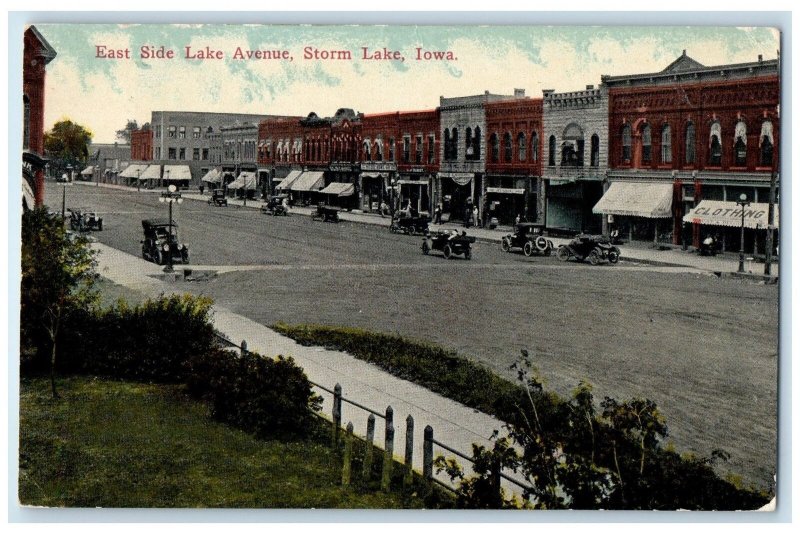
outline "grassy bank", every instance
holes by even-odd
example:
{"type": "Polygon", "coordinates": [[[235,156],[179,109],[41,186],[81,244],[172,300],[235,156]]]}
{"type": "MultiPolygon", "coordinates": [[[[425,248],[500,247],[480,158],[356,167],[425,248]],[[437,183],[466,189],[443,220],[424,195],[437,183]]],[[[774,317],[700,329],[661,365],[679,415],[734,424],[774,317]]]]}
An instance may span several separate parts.
{"type": "Polygon", "coordinates": [[[329,446],[328,427],[320,424],[311,437],[303,440],[258,440],[248,434],[210,420],[205,406],[186,397],[178,387],[78,378],[60,380],[61,400],[53,402],[46,379],[24,380],[21,385],[19,499],[25,505],[83,507],[208,507],[255,508],[419,508],[432,505],[416,496],[396,491],[385,493],[378,491],[376,483],[355,482],[348,490],[341,487],[341,454],[329,446]]]}

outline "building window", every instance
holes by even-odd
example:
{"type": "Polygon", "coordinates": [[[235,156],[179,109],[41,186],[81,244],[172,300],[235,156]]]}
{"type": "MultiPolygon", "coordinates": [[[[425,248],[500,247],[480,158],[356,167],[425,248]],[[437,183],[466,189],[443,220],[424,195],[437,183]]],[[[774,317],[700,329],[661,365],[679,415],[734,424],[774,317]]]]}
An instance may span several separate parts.
{"type": "Polygon", "coordinates": [[[517,137],[518,149],[518,158],[520,162],[524,162],[527,157],[527,152],[526,137],[524,133],[520,132],[517,137]]]}
{"type": "Polygon", "coordinates": [[[644,124],[641,131],[642,141],[642,162],[649,164],[652,160],[652,143],[651,128],[649,124],[644,124]]]}
{"type": "Polygon", "coordinates": [[[472,160],[474,152],[472,145],[472,129],[468,126],[465,131],[465,160],[472,160]]]}
{"type": "Polygon", "coordinates": [[[671,130],[670,126],[666,124],[662,126],[661,139],[661,163],[667,164],[672,162],[671,130]]]}
{"type": "Polygon", "coordinates": [[[156,139],[160,139],[161,137],[161,128],[159,127],[155,129],[155,137],[156,139]]]}
{"type": "Polygon", "coordinates": [[[199,160],[200,158],[200,149],[198,148],[194,148],[193,150],[192,159],[195,160],[199,160]]]}
{"type": "Polygon", "coordinates": [[[503,140],[504,158],[504,162],[508,163],[512,162],[513,156],[513,150],[512,137],[510,132],[506,132],[504,135],[503,140]]]}
{"type": "Polygon", "coordinates": [[[472,147],[473,147],[473,155],[472,160],[479,160],[481,157],[481,131],[480,127],[476,127],[474,131],[472,147]]]}
{"type": "Polygon", "coordinates": [[[363,156],[365,161],[371,161],[371,151],[370,146],[371,144],[369,140],[365,140],[363,144],[363,156]]]}
{"type": "Polygon", "coordinates": [[[695,145],[696,147],[695,133],[695,129],[694,124],[690,122],[686,125],[685,148],[685,164],[694,164],[696,160],[695,145]]]}
{"type": "Polygon", "coordinates": [[[416,164],[421,165],[423,161],[423,139],[422,135],[417,135],[415,141],[415,147],[416,151],[415,158],[416,164]]]}
{"type": "Polygon", "coordinates": [[[156,160],[160,160],[161,158],[161,147],[155,147],[155,158],[156,160]]]}
{"type": "Polygon", "coordinates": [[[171,138],[175,138],[176,136],[176,127],[174,126],[169,126],[168,131],[168,137],[171,138]]]}
{"type": "Polygon", "coordinates": [[[24,108],[23,125],[23,148],[29,148],[30,144],[30,114],[31,108],[29,99],[26,94],[23,97],[24,108]]]}
{"type": "Polygon", "coordinates": [[[555,166],[556,152],[556,139],[554,135],[549,136],[548,150],[549,148],[548,161],[548,166],[555,166]]]}
{"type": "Polygon", "coordinates": [[[734,144],[735,160],[735,165],[742,167],[746,165],[746,158],[747,154],[746,147],[746,124],[742,121],[738,121],[735,127],[735,140],[734,144]]]}
{"type": "Polygon", "coordinates": [[[720,166],[721,164],[722,153],[721,136],[721,126],[719,122],[714,122],[711,126],[710,132],[709,145],[710,146],[708,164],[711,166],[720,166]]]}
{"type": "Polygon", "coordinates": [[[454,127],[452,131],[451,146],[451,160],[458,160],[458,129],[454,127]]]}
{"type": "Polygon", "coordinates": [[[435,135],[428,135],[428,152],[427,163],[432,165],[435,161],[435,135]]]}
{"type": "Polygon", "coordinates": [[[410,137],[407,136],[403,138],[403,154],[402,159],[403,163],[410,163],[410,137]]]}
{"type": "Polygon", "coordinates": [[[207,148],[203,148],[202,151],[202,160],[208,160],[209,158],[209,149],[207,148]]]}
{"type": "Polygon", "coordinates": [[[179,159],[181,160],[185,160],[186,158],[186,149],[184,148],[180,148],[179,151],[179,159]]]}
{"type": "Polygon", "coordinates": [[[389,138],[389,161],[395,161],[395,138],[389,138]]]}
{"type": "Polygon", "coordinates": [[[597,134],[593,134],[590,141],[591,144],[590,149],[590,165],[593,167],[599,167],[599,153],[600,148],[599,137],[597,134]]]}
{"type": "Polygon", "coordinates": [[[500,152],[499,143],[499,138],[497,134],[493,133],[490,138],[491,153],[490,156],[492,163],[499,163],[499,150],[500,152]]]}
{"type": "Polygon", "coordinates": [[[178,136],[179,139],[185,139],[186,135],[186,131],[185,126],[181,126],[179,129],[178,136]]]}
{"type": "Polygon", "coordinates": [[[201,128],[199,127],[193,127],[193,139],[200,139],[201,133],[201,128]]]}
{"type": "Polygon", "coordinates": [[[584,155],[584,136],[582,128],[573,122],[566,127],[563,134],[561,166],[572,167],[582,167],[584,155]]]}
{"type": "Polygon", "coordinates": [[[531,161],[536,162],[539,158],[539,148],[538,133],[534,131],[531,136],[531,161]]]}
{"type": "Polygon", "coordinates": [[[450,130],[446,128],[444,132],[444,160],[446,161],[450,160],[450,145],[451,141],[450,130]]]}
{"type": "Polygon", "coordinates": [[[631,146],[632,142],[631,129],[629,124],[624,124],[622,131],[622,160],[626,163],[630,163],[631,157],[631,146]]]}
{"type": "Polygon", "coordinates": [[[170,147],[169,149],[168,147],[168,159],[173,160],[177,159],[176,158],[176,150],[174,147],[170,147]]]}
{"type": "Polygon", "coordinates": [[[774,149],[773,132],[773,127],[771,121],[763,121],[760,136],[760,166],[773,166],[773,153],[774,149]]]}
{"type": "Polygon", "coordinates": [[[374,157],[375,161],[383,161],[383,143],[382,139],[376,139],[373,145],[374,153],[374,157]]]}

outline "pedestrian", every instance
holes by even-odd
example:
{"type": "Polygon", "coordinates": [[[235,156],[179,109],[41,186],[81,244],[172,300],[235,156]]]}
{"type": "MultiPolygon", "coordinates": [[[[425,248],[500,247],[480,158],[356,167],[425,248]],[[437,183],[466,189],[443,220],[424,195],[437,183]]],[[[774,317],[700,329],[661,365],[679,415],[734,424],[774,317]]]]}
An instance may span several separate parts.
{"type": "Polygon", "coordinates": [[[199,187],[200,195],[202,196],[204,192],[204,186],[201,182],[198,187],[199,187]]]}
{"type": "Polygon", "coordinates": [[[434,212],[434,223],[437,224],[441,224],[442,212],[442,206],[441,202],[436,205],[434,212]]]}
{"type": "Polygon", "coordinates": [[[515,219],[515,224],[519,224],[521,221],[521,216],[522,215],[518,214],[515,219]]]}
{"type": "Polygon", "coordinates": [[[479,211],[477,206],[473,206],[473,219],[475,227],[480,227],[479,215],[479,211]]]}

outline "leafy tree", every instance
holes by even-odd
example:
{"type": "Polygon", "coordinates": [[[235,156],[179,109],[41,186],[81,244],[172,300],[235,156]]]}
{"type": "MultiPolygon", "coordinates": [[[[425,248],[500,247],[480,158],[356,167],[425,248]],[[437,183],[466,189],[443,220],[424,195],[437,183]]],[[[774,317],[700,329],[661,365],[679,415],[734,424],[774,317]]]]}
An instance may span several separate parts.
{"type": "Polygon", "coordinates": [[[65,119],[55,123],[52,129],[44,133],[44,142],[45,150],[50,160],[50,166],[58,175],[66,170],[68,165],[77,168],[86,162],[89,156],[88,148],[92,138],[92,131],[68,119],[65,119]]]}
{"type": "Polygon", "coordinates": [[[97,294],[93,287],[97,277],[95,254],[89,247],[85,237],[68,234],[59,215],[50,215],[43,206],[34,210],[25,212],[22,219],[22,243],[21,266],[22,273],[21,296],[21,323],[23,351],[43,352],[49,350],[51,387],[54,399],[59,397],[55,383],[57,341],[63,318],[71,309],[87,309],[97,302],[97,294]]]}
{"type": "Polygon", "coordinates": [[[131,133],[139,128],[137,121],[134,119],[128,119],[126,126],[122,129],[116,131],[116,139],[121,142],[128,145],[131,141],[131,133]]]}

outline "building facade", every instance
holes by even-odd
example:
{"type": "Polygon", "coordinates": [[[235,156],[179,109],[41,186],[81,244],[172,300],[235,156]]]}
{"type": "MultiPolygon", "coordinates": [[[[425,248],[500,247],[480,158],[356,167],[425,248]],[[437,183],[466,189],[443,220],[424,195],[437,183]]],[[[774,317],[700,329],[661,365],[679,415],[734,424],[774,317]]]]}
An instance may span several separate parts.
{"type": "Polygon", "coordinates": [[[117,184],[124,180],[120,179],[119,175],[130,163],[132,150],[132,146],[128,144],[110,143],[112,144],[92,143],[88,148],[89,156],[86,169],[82,172],[81,178],[87,180],[92,180],[101,183],[112,183],[117,184]],[[89,174],[83,174],[87,171],[91,171],[89,174]]]}
{"type": "Polygon", "coordinates": [[[398,140],[400,136],[400,120],[398,111],[389,113],[367,114],[362,117],[361,124],[361,140],[359,186],[361,191],[360,206],[363,211],[381,213],[385,211],[387,207],[396,206],[399,202],[399,192],[397,186],[397,178],[398,165],[396,157],[398,140]]]}
{"type": "Polygon", "coordinates": [[[31,209],[35,206],[42,206],[44,198],[45,159],[44,140],[44,118],[46,65],[56,57],[56,52],[34,26],[29,26],[24,33],[23,52],[23,132],[22,177],[22,209],[31,209]]]}
{"type": "Polygon", "coordinates": [[[394,153],[397,163],[397,176],[395,188],[396,207],[403,208],[411,207],[421,213],[434,213],[434,198],[432,193],[436,177],[440,170],[440,111],[436,110],[399,112],[398,117],[399,133],[394,153]]]}
{"type": "MultiPolygon", "coordinates": [[[[258,123],[243,122],[235,124],[222,126],[219,130],[219,140],[222,151],[221,169],[223,176],[233,177],[231,192],[242,196],[255,197],[258,190],[265,192],[267,185],[266,181],[259,182],[257,174],[258,166],[258,156],[257,152],[258,138],[258,123]]],[[[214,137],[214,142],[218,138],[214,137]]]]}
{"type": "Polygon", "coordinates": [[[267,175],[267,194],[272,195],[283,182],[287,181],[286,185],[302,172],[302,158],[303,128],[300,123],[301,117],[267,119],[260,122],[258,128],[258,171],[261,176],[267,175]]]}
{"type": "MultiPolygon", "coordinates": [[[[684,53],[660,73],[620,76],[603,76],[603,83],[609,94],[609,126],[611,130],[609,182],[619,197],[615,205],[605,207],[605,215],[610,217],[622,236],[632,239],[645,239],[674,244],[689,243],[697,247],[704,236],[714,234],[719,236],[725,248],[739,249],[739,225],[735,220],[725,225],[703,223],[699,220],[684,223],[684,218],[704,200],[725,203],[734,211],[741,194],[754,208],[768,204],[771,175],[777,171],[780,130],[778,116],[780,92],[777,60],[764,61],[760,56],[756,62],[706,67],[684,53]],[[649,218],[644,214],[625,213],[625,202],[634,203],[643,183],[653,190],[660,187],[666,209],[649,218]]],[[[746,250],[762,254],[765,231],[763,226],[746,230],[746,250]]]]}
{"type": "Polygon", "coordinates": [[[153,156],[153,131],[148,124],[141,128],[131,132],[130,151],[130,160],[135,161],[151,161],[153,156]]]}

